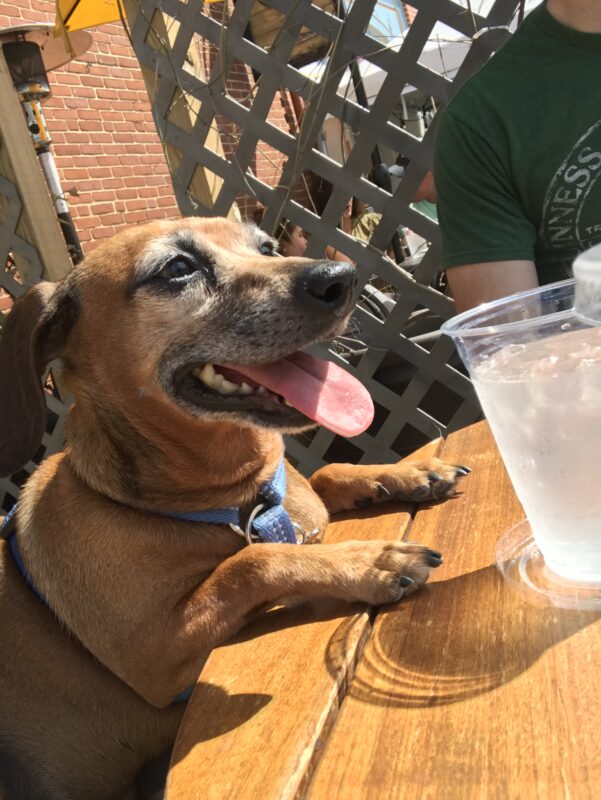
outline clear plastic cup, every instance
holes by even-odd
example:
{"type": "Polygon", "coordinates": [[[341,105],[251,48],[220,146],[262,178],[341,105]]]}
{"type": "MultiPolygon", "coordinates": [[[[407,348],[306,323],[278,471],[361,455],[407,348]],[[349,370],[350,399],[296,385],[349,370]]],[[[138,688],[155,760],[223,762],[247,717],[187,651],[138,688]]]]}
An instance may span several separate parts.
{"type": "Polygon", "coordinates": [[[558,576],[562,583],[599,584],[601,597],[601,342],[601,322],[576,313],[574,306],[576,280],[568,280],[507,297],[481,306],[450,319],[441,330],[452,338],[469,372],[510,477],[526,513],[531,535],[525,535],[523,526],[512,534],[520,542],[501,543],[500,552],[511,552],[519,565],[536,551],[543,557],[546,575],[558,576]]]}

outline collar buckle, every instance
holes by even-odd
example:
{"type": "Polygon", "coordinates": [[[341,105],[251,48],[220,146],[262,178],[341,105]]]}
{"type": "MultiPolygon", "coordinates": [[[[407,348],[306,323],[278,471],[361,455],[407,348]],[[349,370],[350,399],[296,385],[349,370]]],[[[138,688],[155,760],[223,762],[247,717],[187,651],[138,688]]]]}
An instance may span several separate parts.
{"type": "MultiPolygon", "coordinates": [[[[247,544],[251,544],[261,542],[260,537],[252,531],[252,526],[255,519],[261,512],[269,507],[267,503],[259,503],[252,511],[249,516],[244,529],[239,525],[235,523],[229,523],[229,526],[233,531],[246,540],[247,544]]],[[[305,530],[298,522],[290,521],[295,532],[297,544],[302,545],[309,541],[319,533],[320,529],[316,528],[308,533],[305,530]]]]}
{"type": "Polygon", "coordinates": [[[265,503],[260,503],[253,509],[248,518],[245,528],[244,533],[247,543],[248,544],[252,544],[259,541],[259,537],[252,530],[253,523],[258,514],[269,506],[265,503]]]}

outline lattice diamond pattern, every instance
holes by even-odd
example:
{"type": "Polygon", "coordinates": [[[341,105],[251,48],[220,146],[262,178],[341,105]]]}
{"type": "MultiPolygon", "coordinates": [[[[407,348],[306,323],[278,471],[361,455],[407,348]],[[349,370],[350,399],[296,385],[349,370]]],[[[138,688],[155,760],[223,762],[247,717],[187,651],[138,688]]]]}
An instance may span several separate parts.
{"type": "Polygon", "coordinates": [[[306,0],[263,0],[260,6],[278,11],[287,20],[268,51],[249,40],[249,21],[257,5],[253,0],[237,0],[232,10],[195,0],[142,0],[132,33],[136,54],[153,79],[155,118],[164,142],[179,154],[172,178],[183,214],[226,215],[240,196],[256,197],[266,209],[262,225],[272,233],[283,216],[304,227],[312,236],[308,255],[320,257],[326,245],[333,245],[357,261],[361,282],[384,286],[396,301],[393,310],[381,316],[362,302],[357,309],[349,336],[329,346],[326,356],[343,363],[367,385],[379,411],[370,431],[346,443],[325,429],[289,440],[288,454],[307,473],[345,452],[351,461],[393,461],[421,442],[462,427],[481,415],[471,383],[461,371],[451,343],[436,334],[441,321],[452,315],[451,300],[438,290],[437,276],[441,259],[439,231],[435,222],[411,207],[411,200],[431,164],[436,117],[421,137],[402,127],[397,110],[405,87],[415,87],[439,109],[447,103],[462,81],[480,65],[507,35],[504,29],[515,14],[516,0],[495,0],[485,18],[451,0],[411,0],[417,12],[400,47],[387,47],[366,33],[377,0],[356,0],[341,18],[306,0]],[[428,68],[421,56],[437,22],[443,22],[473,42],[453,80],[428,68]],[[336,227],[343,208],[350,195],[358,197],[383,216],[369,243],[355,240],[336,227]],[[387,192],[367,179],[375,147],[408,158],[409,165],[395,192],[387,192]],[[306,107],[297,137],[280,129],[266,119],[280,87],[301,95],[306,107]],[[399,224],[413,230],[429,243],[421,259],[413,259],[409,271],[383,255],[399,224]],[[288,62],[302,29],[330,42],[328,58],[312,70],[299,71],[288,62]],[[292,194],[306,170],[328,181],[334,187],[321,215],[295,201],[292,194]],[[325,120],[331,117],[339,120],[350,141],[350,151],[340,164],[317,146],[325,120]],[[353,90],[348,67],[357,62],[363,75],[372,66],[384,71],[383,80],[369,108],[361,106],[353,90]],[[224,78],[237,61],[249,66],[256,82],[244,103],[227,93],[224,78]],[[204,78],[182,66],[196,36],[213,45],[217,54],[204,78]],[[253,168],[257,147],[271,147],[278,155],[277,184],[269,185],[257,177],[253,168]],[[199,165],[224,181],[211,204],[194,195],[192,178],[199,165]],[[209,132],[222,129],[225,122],[238,133],[236,145],[223,157],[209,144],[209,132]],[[176,125],[169,109],[182,94],[197,104],[191,125],[176,125]],[[166,36],[155,36],[159,13],[166,29],[179,25],[170,45],[166,36]]]}
{"type": "MultiPolygon", "coordinates": [[[[301,225],[312,235],[308,254],[319,258],[328,243],[357,261],[361,282],[386,286],[396,303],[383,317],[363,302],[357,307],[349,335],[320,351],[353,371],[368,386],[376,405],[376,418],[369,432],[346,442],[323,428],[289,440],[288,454],[307,473],[329,460],[392,461],[424,441],[472,422],[481,414],[471,383],[459,369],[451,343],[436,336],[437,325],[452,314],[450,299],[435,288],[440,262],[440,238],[436,223],[411,208],[411,199],[430,165],[436,118],[422,137],[402,128],[397,111],[404,87],[414,87],[442,108],[462,81],[477,68],[504,37],[503,28],[513,16],[517,0],[496,0],[485,18],[450,0],[411,0],[417,12],[400,48],[388,48],[366,33],[377,0],[355,0],[343,19],[306,0],[263,0],[262,5],[278,11],[286,22],[267,51],[248,39],[249,19],[257,4],[252,0],[237,0],[231,15],[219,4],[190,0],[142,0],[132,33],[136,53],[152,84],[155,121],[170,154],[169,165],[182,214],[226,215],[242,196],[258,198],[266,210],[262,225],[272,233],[282,215],[301,225]],[[420,59],[437,20],[445,23],[474,42],[453,80],[430,70],[420,59]],[[353,239],[336,227],[346,200],[354,194],[383,216],[369,244],[353,239]],[[406,157],[410,165],[394,193],[379,188],[367,179],[375,147],[406,157]],[[408,272],[383,254],[399,224],[416,232],[430,243],[421,258],[408,272]],[[271,124],[266,117],[281,87],[302,96],[306,109],[297,137],[271,124]],[[313,34],[330,42],[327,61],[313,71],[301,72],[288,63],[296,42],[313,34]],[[348,67],[353,63],[381,68],[386,75],[369,109],[361,106],[350,83],[348,67]],[[321,177],[334,187],[321,215],[295,201],[292,193],[305,171],[321,177]],[[320,150],[318,143],[325,120],[331,117],[341,122],[350,147],[341,164],[320,150]],[[236,62],[249,66],[255,81],[243,103],[228,94],[224,77],[236,62]],[[203,77],[190,67],[190,52],[198,54],[199,42],[212,44],[217,55],[203,77]],[[268,152],[276,165],[277,184],[269,185],[255,175],[256,151],[268,152]],[[198,193],[196,178],[201,173],[214,192],[198,193]],[[216,132],[222,139],[222,149],[214,147],[216,132]]],[[[26,237],[23,210],[13,167],[0,170],[0,264],[0,286],[14,299],[43,276],[43,259],[26,237]]],[[[66,407],[56,391],[48,393],[48,427],[38,454],[16,475],[0,481],[0,513],[9,509],[27,475],[44,456],[61,448],[66,407]]],[[[11,162],[0,141],[0,165],[11,162]]]]}

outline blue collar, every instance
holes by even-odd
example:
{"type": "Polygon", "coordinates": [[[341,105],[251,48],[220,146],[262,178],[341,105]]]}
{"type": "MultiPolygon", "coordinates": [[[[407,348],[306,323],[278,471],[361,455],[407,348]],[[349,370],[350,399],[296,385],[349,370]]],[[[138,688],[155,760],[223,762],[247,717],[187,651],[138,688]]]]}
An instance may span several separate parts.
{"type": "MultiPolygon", "coordinates": [[[[261,501],[250,514],[243,531],[241,526],[240,511],[239,507],[230,507],[193,512],[157,512],[165,516],[191,522],[228,525],[237,533],[245,538],[248,543],[303,543],[309,538],[316,535],[318,528],[307,534],[299,524],[291,521],[289,516],[282,504],[286,493],[286,482],[285,461],[282,457],[273,478],[261,486],[258,495],[261,501]]],[[[16,503],[0,524],[0,538],[7,539],[12,555],[19,570],[32,590],[47,607],[47,602],[37,589],[22,560],[17,543],[14,516],[17,510],[16,503]]]]}
{"type": "Polygon", "coordinates": [[[264,543],[279,543],[302,544],[307,539],[316,534],[317,529],[307,534],[298,523],[292,522],[282,503],[286,494],[286,480],[285,461],[283,456],[273,478],[260,487],[258,495],[260,501],[249,516],[244,528],[241,528],[240,509],[235,507],[193,512],[158,512],[162,515],[186,521],[228,525],[237,533],[245,538],[249,544],[257,542],[264,543]]]}
{"type": "MultiPolygon", "coordinates": [[[[243,530],[241,526],[240,509],[235,507],[194,512],[158,512],[162,515],[186,521],[228,525],[237,533],[245,538],[248,543],[303,543],[318,532],[318,528],[306,535],[302,527],[291,520],[282,504],[286,493],[285,462],[283,456],[273,478],[261,486],[259,493],[260,502],[251,513],[243,530]]],[[[50,608],[46,599],[37,589],[21,557],[17,541],[14,516],[17,509],[16,503],[0,524],[0,538],[6,538],[16,565],[31,590],[46,607],[50,608]]],[[[188,699],[192,689],[188,689],[176,697],[173,702],[182,702],[188,699]]]]}
{"type": "MultiPolygon", "coordinates": [[[[193,512],[157,512],[165,516],[191,522],[228,525],[237,533],[245,538],[248,543],[286,543],[301,544],[318,533],[316,529],[307,534],[298,523],[292,522],[282,503],[286,494],[286,482],[285,461],[282,456],[273,478],[260,487],[258,495],[261,501],[250,514],[243,531],[241,525],[240,510],[237,506],[193,512]]],[[[6,538],[17,567],[32,590],[47,608],[49,603],[37,589],[22,560],[17,543],[14,516],[17,510],[16,503],[0,524],[0,538],[6,538]]]]}
{"type": "Polygon", "coordinates": [[[16,502],[0,523],[0,539],[6,539],[17,568],[28,585],[45,607],[50,608],[47,600],[38,590],[21,557],[17,541],[15,516],[17,509],[17,504],[16,502]]]}
{"type": "MultiPolygon", "coordinates": [[[[6,539],[17,568],[31,590],[45,607],[52,612],[47,600],[38,590],[23,561],[20,553],[17,540],[14,516],[17,509],[16,503],[0,523],[0,539],[6,539]]],[[[177,695],[172,701],[172,705],[188,701],[195,686],[191,686],[177,695]]]]}

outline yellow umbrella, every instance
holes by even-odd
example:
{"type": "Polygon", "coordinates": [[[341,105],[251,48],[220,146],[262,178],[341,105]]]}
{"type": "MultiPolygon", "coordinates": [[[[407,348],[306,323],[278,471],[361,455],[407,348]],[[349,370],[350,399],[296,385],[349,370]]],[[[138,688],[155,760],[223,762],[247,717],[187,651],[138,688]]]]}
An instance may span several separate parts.
{"type": "MultiPolygon", "coordinates": [[[[107,23],[118,21],[125,15],[123,9],[123,2],[119,0],[57,0],[56,5],[57,13],[55,27],[56,33],[74,31],[97,26],[107,23]]],[[[219,2],[221,0],[205,0],[209,3],[219,2]]]]}
{"type": "Polygon", "coordinates": [[[117,21],[121,19],[119,7],[119,0],[57,0],[56,6],[57,10],[56,27],[59,30],[75,31],[117,21]]]}

